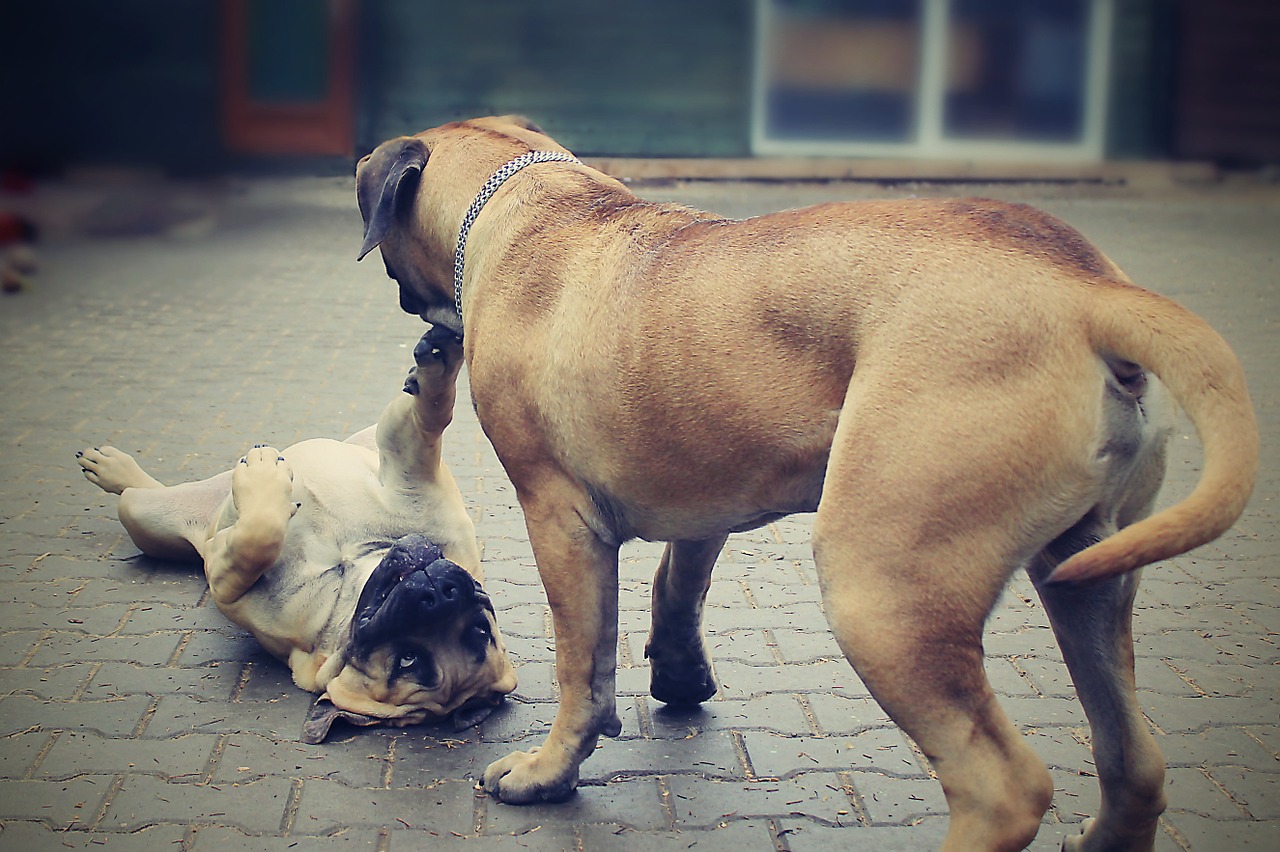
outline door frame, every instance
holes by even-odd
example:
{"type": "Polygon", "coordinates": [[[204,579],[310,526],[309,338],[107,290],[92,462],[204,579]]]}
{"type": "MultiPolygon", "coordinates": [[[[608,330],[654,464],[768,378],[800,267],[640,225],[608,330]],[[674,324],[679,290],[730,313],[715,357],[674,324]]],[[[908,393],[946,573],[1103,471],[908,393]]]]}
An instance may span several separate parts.
{"type": "Polygon", "coordinates": [[[248,31],[249,0],[222,0],[222,32],[221,105],[224,142],[232,152],[246,154],[338,155],[351,156],[354,150],[354,123],[356,0],[328,0],[328,82],[324,99],[311,102],[287,103],[262,103],[253,101],[250,89],[248,31]]]}

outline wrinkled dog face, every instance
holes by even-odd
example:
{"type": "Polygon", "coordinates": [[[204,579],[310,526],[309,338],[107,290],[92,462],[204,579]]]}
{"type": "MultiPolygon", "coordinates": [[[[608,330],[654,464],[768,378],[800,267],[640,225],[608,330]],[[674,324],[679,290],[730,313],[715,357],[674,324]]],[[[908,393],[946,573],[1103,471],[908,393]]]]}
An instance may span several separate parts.
{"type": "Polygon", "coordinates": [[[453,717],[456,728],[466,727],[483,719],[516,685],[516,676],[497,628],[493,606],[480,584],[458,565],[444,558],[439,548],[421,535],[404,537],[392,547],[366,583],[357,605],[343,666],[314,707],[303,732],[307,742],[321,742],[334,720],[341,718],[356,724],[385,723],[398,726],[453,717]]]}

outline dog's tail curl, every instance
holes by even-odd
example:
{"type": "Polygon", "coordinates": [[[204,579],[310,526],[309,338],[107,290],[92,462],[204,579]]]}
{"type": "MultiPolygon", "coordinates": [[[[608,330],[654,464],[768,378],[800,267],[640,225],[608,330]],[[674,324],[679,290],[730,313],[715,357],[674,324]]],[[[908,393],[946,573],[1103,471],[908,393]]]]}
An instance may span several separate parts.
{"type": "Polygon", "coordinates": [[[1149,563],[1178,555],[1217,538],[1238,519],[1251,495],[1258,467],[1259,443],[1255,416],[1239,361],[1226,342],[1205,321],[1172,300],[1121,281],[1095,281],[1085,297],[1089,338],[1098,354],[1134,362],[1155,373],[1192,421],[1203,447],[1203,469],[1197,485],[1185,499],[1127,527],[1065,560],[1050,576],[1050,582],[1086,581],[1131,571],[1149,563]]]}

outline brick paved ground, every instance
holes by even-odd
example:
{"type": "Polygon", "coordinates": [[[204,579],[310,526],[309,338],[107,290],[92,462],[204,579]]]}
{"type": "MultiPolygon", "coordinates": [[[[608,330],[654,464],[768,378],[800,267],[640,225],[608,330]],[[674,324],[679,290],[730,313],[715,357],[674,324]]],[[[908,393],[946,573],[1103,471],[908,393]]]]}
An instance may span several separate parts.
{"type": "MultiPolygon", "coordinates": [[[[354,264],[361,229],[346,180],[245,184],[205,205],[217,217],[167,236],[146,232],[166,205],[123,196],[94,211],[66,196],[34,290],[0,301],[0,478],[0,848],[18,850],[106,847],[134,849],[412,849],[467,842],[470,849],[826,849],[918,849],[936,845],[944,830],[944,802],[917,752],[887,720],[838,654],[823,622],[803,516],[733,539],[716,573],[707,620],[723,690],[698,713],[670,714],[646,696],[645,609],[659,546],[639,543],[624,549],[619,684],[624,730],[584,764],[581,792],[564,805],[508,808],[475,791],[473,781],[492,758],[537,742],[552,720],[555,696],[549,621],[516,501],[464,398],[445,450],[485,540],[488,583],[522,680],[513,701],[476,731],[345,729],[322,747],[298,744],[309,696],[292,687],[287,672],[215,611],[197,570],[140,557],[114,519],[114,501],[82,480],[72,454],[84,446],[109,442],[133,452],[162,481],[202,477],[229,466],[249,444],[348,434],[372,421],[399,384],[422,325],[399,312],[378,260],[354,264]],[[109,238],[78,235],[65,228],[74,219],[96,230],[134,231],[109,238]]],[[[1280,537],[1277,533],[1277,331],[1280,207],[1275,197],[1180,193],[1152,198],[1016,188],[994,191],[1036,200],[1081,228],[1143,283],[1181,299],[1212,321],[1235,345],[1251,375],[1264,433],[1264,468],[1256,496],[1241,523],[1220,542],[1148,571],[1139,603],[1137,655],[1142,699],[1171,767],[1160,849],[1280,848],[1280,721],[1276,702],[1280,537]]],[[[990,674],[1008,709],[1052,767],[1058,791],[1034,849],[1051,849],[1098,805],[1083,718],[1029,582],[1020,577],[990,621],[990,674]]],[[[648,192],[740,215],[827,198],[912,190],[730,185],[659,188],[648,192]]],[[[1184,494],[1199,467],[1193,437],[1177,433],[1167,494],[1184,494]]]]}

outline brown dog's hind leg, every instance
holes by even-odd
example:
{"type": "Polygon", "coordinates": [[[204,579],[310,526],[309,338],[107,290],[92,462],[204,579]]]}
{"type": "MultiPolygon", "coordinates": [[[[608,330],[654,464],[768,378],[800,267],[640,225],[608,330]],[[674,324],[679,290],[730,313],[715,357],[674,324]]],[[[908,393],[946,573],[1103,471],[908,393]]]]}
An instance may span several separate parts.
{"type": "Polygon", "coordinates": [[[982,623],[997,594],[964,581],[966,570],[941,561],[941,554],[866,554],[841,546],[834,537],[819,536],[815,550],[827,616],[840,647],[879,704],[929,758],[943,788],[950,811],[950,824],[943,850],[1021,850],[1033,840],[1053,796],[1050,774],[1001,710],[983,668],[982,623]]]}
{"type": "MultiPolygon", "coordinates": [[[[1105,850],[1152,850],[1160,816],[1164,809],[1164,759],[1141,712],[1136,696],[1132,628],[1132,611],[1141,572],[1125,574],[1095,582],[1046,584],[1042,582],[1063,559],[1114,532],[1116,526],[1090,516],[1050,545],[1029,566],[1029,572],[1047,612],[1090,726],[1093,753],[1101,791],[1101,804],[1096,818],[1088,821],[1082,835],[1065,840],[1064,849],[1074,852],[1105,850]]],[[[1150,497],[1160,482],[1156,476],[1150,497]]]]}
{"type": "Polygon", "coordinates": [[[549,735],[541,746],[528,752],[514,752],[486,767],[484,789],[504,802],[517,804],[560,800],[569,796],[577,785],[580,764],[590,755],[600,735],[617,736],[622,727],[616,708],[616,662],[618,627],[618,547],[600,539],[583,521],[570,486],[557,482],[545,484],[542,491],[562,491],[562,499],[530,498],[522,492],[521,501],[541,580],[552,612],[556,646],[556,673],[561,699],[549,735]]]}
{"type": "Polygon", "coordinates": [[[652,599],[651,630],[644,652],[651,664],[651,694],[656,700],[673,705],[693,705],[709,699],[717,690],[702,631],[703,610],[715,562],[727,538],[727,535],[702,541],[668,542],[654,580],[652,599]]]}
{"type": "Polygon", "coordinates": [[[901,395],[882,391],[879,383],[859,387],[855,379],[835,436],[814,529],[814,551],[826,614],[840,647],[880,705],[929,758],[945,794],[951,816],[943,850],[1020,850],[1033,841],[1054,795],[1051,775],[999,706],[984,669],[983,629],[986,617],[1038,534],[1075,501],[1077,444],[1088,446],[1067,423],[1030,434],[1024,418],[1039,417],[1045,401],[1031,396],[1012,411],[999,386],[988,392],[901,395]]]}

